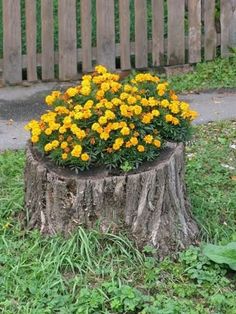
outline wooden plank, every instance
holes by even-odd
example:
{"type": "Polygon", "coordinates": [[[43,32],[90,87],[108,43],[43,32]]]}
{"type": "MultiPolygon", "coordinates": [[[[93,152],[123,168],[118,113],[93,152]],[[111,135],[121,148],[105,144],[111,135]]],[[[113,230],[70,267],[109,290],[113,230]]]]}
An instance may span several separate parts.
{"type": "Polygon", "coordinates": [[[35,81],[37,80],[36,49],[36,4],[35,0],[26,0],[25,4],[26,16],[26,34],[27,58],[27,80],[30,81],[35,81]]]}
{"type": "Polygon", "coordinates": [[[164,5],[163,0],[152,0],[152,12],[153,16],[152,21],[152,39],[153,43],[152,52],[153,66],[157,66],[165,64],[164,63],[164,5]]]}
{"type": "Polygon", "coordinates": [[[189,0],[188,3],[189,28],[189,63],[196,63],[201,61],[201,0],[189,0]]]}
{"type": "Polygon", "coordinates": [[[123,70],[127,70],[131,68],[130,57],[130,10],[129,5],[130,7],[130,1],[128,0],[119,0],[119,8],[120,28],[120,46],[121,52],[120,50],[121,69],[123,70]]]}
{"type": "Polygon", "coordinates": [[[231,55],[230,48],[235,48],[236,46],[236,0],[221,0],[221,56],[223,57],[227,57],[231,55]]]}
{"type": "Polygon", "coordinates": [[[148,40],[147,35],[147,4],[146,0],[135,0],[135,67],[138,68],[146,68],[148,64],[147,60],[148,58],[147,45],[148,40]]]}
{"type": "Polygon", "coordinates": [[[42,0],[41,3],[41,7],[42,33],[41,37],[42,43],[42,79],[45,80],[49,80],[54,79],[54,30],[53,9],[53,0],[42,0]]]}
{"type": "Polygon", "coordinates": [[[116,64],[115,63],[115,31],[114,8],[114,0],[96,0],[97,26],[97,63],[107,66],[111,70],[115,69],[116,64]]]}
{"type": "Polygon", "coordinates": [[[77,78],[77,54],[76,49],[77,47],[76,27],[76,0],[59,0],[58,4],[59,4],[58,10],[59,24],[59,79],[64,80],[68,80],[77,78]]]}
{"type": "Polygon", "coordinates": [[[168,64],[171,65],[185,64],[185,42],[184,37],[185,39],[184,28],[185,6],[185,0],[168,0],[168,64]]]}
{"type": "Polygon", "coordinates": [[[84,72],[88,72],[92,71],[92,25],[91,4],[91,0],[81,0],[81,30],[82,50],[82,68],[84,72]]]}
{"type": "Polygon", "coordinates": [[[206,61],[214,59],[216,54],[216,39],[215,18],[215,0],[210,0],[212,1],[207,0],[209,1],[204,1],[204,23],[205,43],[205,59],[206,61]]]}
{"type": "Polygon", "coordinates": [[[20,4],[20,0],[3,0],[3,54],[4,58],[3,63],[3,75],[5,83],[10,84],[16,84],[22,82],[21,52],[21,25],[20,4]]]}

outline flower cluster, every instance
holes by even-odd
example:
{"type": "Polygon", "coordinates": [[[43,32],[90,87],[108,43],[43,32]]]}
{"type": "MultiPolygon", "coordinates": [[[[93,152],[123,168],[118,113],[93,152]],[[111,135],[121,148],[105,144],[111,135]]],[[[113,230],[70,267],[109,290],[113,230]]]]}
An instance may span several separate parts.
{"type": "Polygon", "coordinates": [[[198,114],[190,109],[189,104],[180,101],[174,92],[170,88],[167,82],[163,82],[156,76],[149,73],[134,74],[121,83],[119,75],[108,72],[104,66],[96,66],[94,75],[84,75],[80,85],[68,88],[65,92],[54,91],[44,99],[50,108],[38,121],[32,119],[25,128],[31,132],[31,140],[38,150],[44,153],[59,164],[76,167],[83,170],[94,165],[106,165],[112,167],[120,167],[127,162],[134,168],[145,160],[153,160],[157,157],[166,140],[177,141],[183,141],[187,139],[190,133],[190,123],[198,114]]]}

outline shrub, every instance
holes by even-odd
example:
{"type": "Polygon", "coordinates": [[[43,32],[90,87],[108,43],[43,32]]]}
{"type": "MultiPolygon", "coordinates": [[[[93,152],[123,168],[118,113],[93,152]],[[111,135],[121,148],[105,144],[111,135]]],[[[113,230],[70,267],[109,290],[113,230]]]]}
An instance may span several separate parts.
{"type": "Polygon", "coordinates": [[[109,167],[133,169],[145,160],[155,160],[164,146],[166,141],[184,141],[189,138],[191,131],[190,123],[198,114],[190,109],[189,104],[179,101],[174,91],[170,90],[168,82],[161,81],[158,77],[149,73],[141,73],[132,75],[121,83],[119,74],[109,73],[104,66],[96,66],[94,75],[84,75],[80,85],[67,89],[65,93],[54,91],[46,97],[46,102],[52,109],[42,115],[39,121],[31,120],[25,128],[31,132],[31,141],[39,151],[45,154],[58,164],[83,170],[95,166],[105,165],[109,167]]]}

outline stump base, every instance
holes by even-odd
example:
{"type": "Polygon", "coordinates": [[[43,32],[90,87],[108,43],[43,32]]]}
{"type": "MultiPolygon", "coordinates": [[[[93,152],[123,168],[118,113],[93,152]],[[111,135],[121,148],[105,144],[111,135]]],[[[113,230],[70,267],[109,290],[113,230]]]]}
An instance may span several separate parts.
{"type": "Polygon", "coordinates": [[[28,228],[39,228],[43,234],[61,233],[66,234],[70,233],[80,225],[86,228],[94,228],[97,224],[103,232],[110,231],[115,232],[125,228],[134,238],[138,246],[153,245],[157,250],[157,254],[161,257],[180,250],[195,242],[198,232],[198,227],[191,215],[189,203],[186,196],[186,190],[184,180],[184,146],[180,144],[169,144],[161,153],[160,157],[157,161],[142,165],[136,173],[123,174],[114,176],[110,174],[103,168],[77,174],[72,171],[58,167],[37,152],[29,143],[26,150],[25,185],[25,206],[28,212],[29,219],[28,228]]]}

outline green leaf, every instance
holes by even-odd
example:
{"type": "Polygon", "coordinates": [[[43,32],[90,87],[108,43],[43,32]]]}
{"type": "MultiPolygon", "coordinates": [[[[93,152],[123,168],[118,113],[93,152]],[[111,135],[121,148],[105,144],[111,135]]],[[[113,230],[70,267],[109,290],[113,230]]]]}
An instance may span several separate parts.
{"type": "Polygon", "coordinates": [[[232,242],[224,246],[220,246],[209,244],[205,246],[203,250],[203,254],[205,255],[211,260],[217,263],[222,264],[228,264],[231,269],[236,271],[236,242],[232,242]]]}

